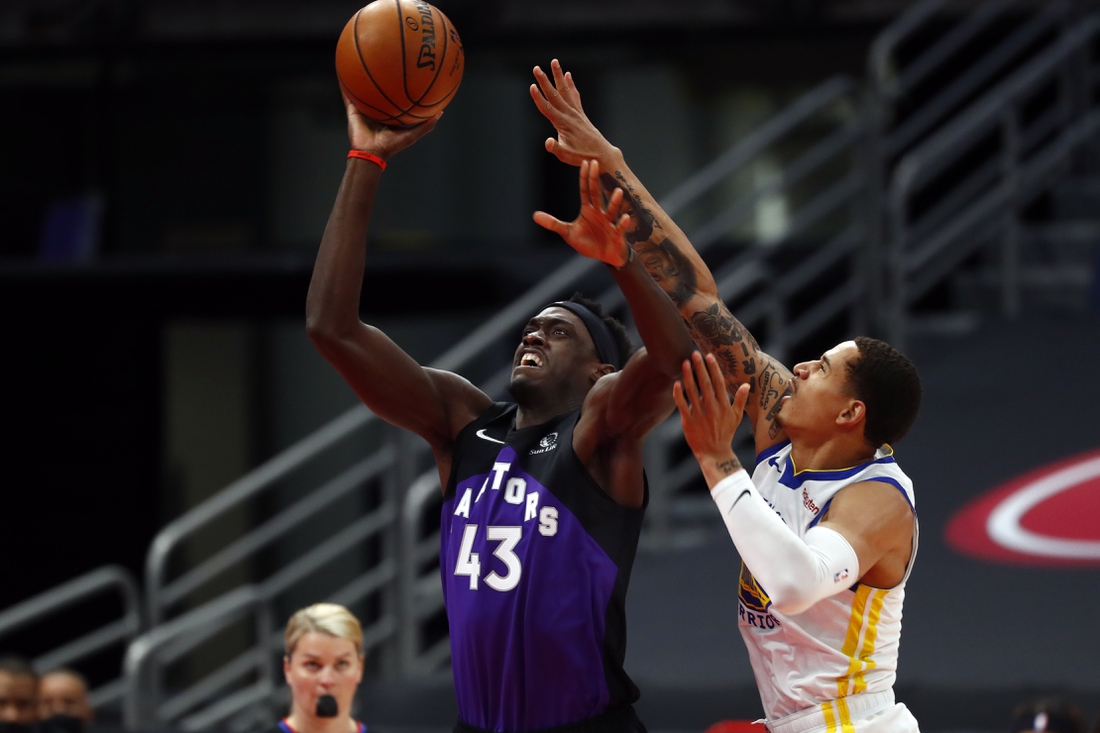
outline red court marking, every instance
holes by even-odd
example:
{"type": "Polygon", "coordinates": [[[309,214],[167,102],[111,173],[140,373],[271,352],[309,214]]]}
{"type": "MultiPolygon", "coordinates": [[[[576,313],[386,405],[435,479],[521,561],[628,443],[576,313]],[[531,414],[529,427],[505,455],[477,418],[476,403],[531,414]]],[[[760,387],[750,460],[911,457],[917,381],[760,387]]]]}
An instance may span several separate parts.
{"type": "MultiPolygon", "coordinates": [[[[1002,544],[989,535],[989,516],[1000,507],[1054,474],[1100,457],[1099,450],[1072,457],[1029,472],[987,492],[967,504],[950,519],[945,530],[946,543],[953,549],[966,555],[1005,564],[1055,567],[1100,565],[1100,559],[1048,555],[1022,551],[1002,544]]],[[[1025,530],[1053,540],[1100,541],[1100,475],[1076,483],[1040,501],[1024,513],[1018,524],[1025,530]]]]}

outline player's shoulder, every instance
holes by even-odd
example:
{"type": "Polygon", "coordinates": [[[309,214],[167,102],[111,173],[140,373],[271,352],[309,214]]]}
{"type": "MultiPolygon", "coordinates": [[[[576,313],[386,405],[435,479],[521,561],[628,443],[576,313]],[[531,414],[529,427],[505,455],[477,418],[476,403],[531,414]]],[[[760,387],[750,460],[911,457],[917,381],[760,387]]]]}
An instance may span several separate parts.
{"type": "Polygon", "coordinates": [[[424,371],[432,382],[437,398],[446,411],[451,440],[456,438],[463,429],[493,407],[495,403],[488,395],[466,378],[453,372],[424,366],[424,371]]]}
{"type": "Polygon", "coordinates": [[[915,495],[913,481],[904,471],[897,461],[893,448],[888,444],[884,444],[876,452],[873,458],[861,466],[861,470],[855,475],[853,483],[866,483],[892,486],[905,500],[911,507],[915,505],[915,495]]]}

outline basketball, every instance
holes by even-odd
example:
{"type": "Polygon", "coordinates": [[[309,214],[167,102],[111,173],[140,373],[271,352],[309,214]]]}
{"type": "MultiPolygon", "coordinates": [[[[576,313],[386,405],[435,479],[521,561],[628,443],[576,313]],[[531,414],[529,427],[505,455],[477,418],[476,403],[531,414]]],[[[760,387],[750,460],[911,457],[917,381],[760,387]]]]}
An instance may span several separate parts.
{"type": "Polygon", "coordinates": [[[464,55],[459,35],[447,17],[435,7],[422,0],[376,0],[361,9],[349,20],[338,41],[336,53],[337,74],[343,92],[364,115],[388,125],[409,126],[419,124],[444,109],[453,98],[463,75],[464,55]]]}

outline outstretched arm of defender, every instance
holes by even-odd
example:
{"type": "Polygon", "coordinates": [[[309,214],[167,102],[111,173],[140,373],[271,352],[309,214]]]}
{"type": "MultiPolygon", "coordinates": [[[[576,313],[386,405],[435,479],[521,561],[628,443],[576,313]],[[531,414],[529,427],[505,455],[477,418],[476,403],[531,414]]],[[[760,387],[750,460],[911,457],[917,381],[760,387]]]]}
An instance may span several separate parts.
{"type": "Polygon", "coordinates": [[[758,451],[778,442],[785,437],[776,419],[783,396],[790,392],[791,371],[762,351],[752,335],[730,312],[721,300],[712,274],[686,237],[627,166],[620,150],[607,141],[584,113],[579,93],[570,73],[563,72],[557,60],[551,63],[552,80],[537,66],[534,71],[537,84],[530,85],[532,97],[540,111],[555,127],[558,137],[546,139],[546,149],[564,162],[578,166],[582,159],[597,159],[603,171],[601,182],[607,193],[618,187],[625,191],[624,206],[632,218],[632,229],[627,236],[648,273],[677,305],[696,343],[719,360],[731,391],[746,383],[750,389],[746,410],[752,422],[758,451]]]}
{"type": "MultiPolygon", "coordinates": [[[[437,451],[447,446],[459,430],[492,402],[485,394],[457,375],[421,367],[378,329],[360,322],[359,303],[365,260],[366,235],[382,168],[369,160],[350,158],[319,249],[307,298],[307,332],[320,353],[336,368],[360,398],[376,414],[391,423],[421,435],[437,451]]],[[[373,154],[384,161],[417,140],[434,127],[438,117],[410,129],[389,128],[367,119],[346,100],[351,148],[373,154]]]]}

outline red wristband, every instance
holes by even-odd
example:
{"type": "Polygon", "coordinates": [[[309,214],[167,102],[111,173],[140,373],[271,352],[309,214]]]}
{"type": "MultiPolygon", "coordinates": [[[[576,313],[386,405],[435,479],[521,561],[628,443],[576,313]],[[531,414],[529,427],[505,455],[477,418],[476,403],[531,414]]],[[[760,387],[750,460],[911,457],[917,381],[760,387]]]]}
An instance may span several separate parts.
{"type": "Polygon", "coordinates": [[[384,171],[388,164],[380,157],[372,153],[355,149],[351,149],[348,154],[347,158],[357,158],[369,161],[379,166],[384,171]]]}

